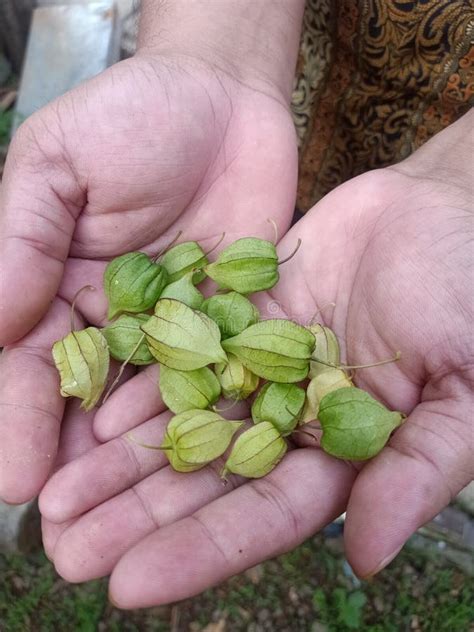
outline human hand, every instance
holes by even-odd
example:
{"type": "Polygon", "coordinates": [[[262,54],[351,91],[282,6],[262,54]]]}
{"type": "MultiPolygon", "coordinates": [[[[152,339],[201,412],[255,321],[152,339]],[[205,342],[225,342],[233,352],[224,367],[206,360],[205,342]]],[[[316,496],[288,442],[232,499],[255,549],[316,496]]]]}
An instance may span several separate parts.
{"type": "MultiPolygon", "coordinates": [[[[290,452],[268,477],[244,483],[235,478],[224,488],[214,467],[190,474],[179,474],[166,467],[164,458],[117,437],[98,447],[74,445],[87,453],[65,466],[49,482],[39,500],[44,519],[45,547],[62,576],[76,582],[112,572],[110,594],[120,607],[143,607],[185,598],[264,559],[291,549],[347,508],[345,534],[347,558],[360,576],[374,575],[390,561],[413,532],[439,512],[472,477],[472,371],[470,325],[472,318],[471,248],[469,244],[471,191],[466,141],[472,125],[472,114],[449,128],[400,165],[356,178],[331,193],[288,233],[278,247],[282,255],[290,251],[298,236],[304,241],[296,256],[281,268],[281,281],[270,293],[258,295],[263,315],[287,315],[305,324],[318,309],[343,342],[344,354],[350,364],[382,359],[401,351],[401,362],[359,371],[355,381],[389,406],[409,415],[377,458],[355,466],[329,457],[318,449],[308,447],[290,452]],[[323,307],[334,301],[334,312],[323,307]]],[[[168,417],[164,414],[142,422],[133,432],[138,440],[159,442],[168,417]]],[[[80,419],[70,419],[69,432],[77,435],[80,419]]]]}
{"type": "MultiPolygon", "coordinates": [[[[181,240],[196,239],[206,248],[213,246],[224,231],[228,241],[249,234],[271,237],[273,230],[267,221],[267,213],[284,233],[290,223],[294,206],[297,158],[294,128],[282,93],[268,83],[258,89],[190,55],[172,57],[144,51],[132,59],[119,64],[44,108],[22,125],[11,146],[3,179],[0,218],[1,253],[0,344],[7,345],[0,361],[0,497],[13,504],[27,501],[39,492],[48,477],[55,458],[65,400],[59,395],[57,371],[52,363],[51,345],[69,331],[69,305],[78,289],[91,283],[98,291],[81,294],[77,302],[77,319],[101,326],[105,323],[106,303],[102,290],[102,275],[108,259],[135,249],[155,253],[182,231],[181,240]]],[[[148,384],[148,391],[137,405],[149,416],[160,410],[161,402],[147,377],[149,370],[137,375],[138,384],[148,384]]],[[[98,437],[107,436],[104,423],[98,422],[98,437]]],[[[114,428],[120,427],[120,420],[115,419],[114,428]]]]}

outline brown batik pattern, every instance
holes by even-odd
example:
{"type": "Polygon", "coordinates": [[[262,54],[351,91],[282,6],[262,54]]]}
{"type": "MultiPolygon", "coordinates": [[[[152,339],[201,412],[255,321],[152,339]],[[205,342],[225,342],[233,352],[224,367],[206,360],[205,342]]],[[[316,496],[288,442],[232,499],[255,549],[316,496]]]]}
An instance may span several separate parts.
{"type": "Polygon", "coordinates": [[[408,155],[433,135],[460,117],[474,102],[474,0],[338,0],[312,0],[307,4],[293,102],[293,109],[300,147],[300,174],[298,196],[298,207],[304,211],[337,185],[362,172],[396,163],[408,155]]]}

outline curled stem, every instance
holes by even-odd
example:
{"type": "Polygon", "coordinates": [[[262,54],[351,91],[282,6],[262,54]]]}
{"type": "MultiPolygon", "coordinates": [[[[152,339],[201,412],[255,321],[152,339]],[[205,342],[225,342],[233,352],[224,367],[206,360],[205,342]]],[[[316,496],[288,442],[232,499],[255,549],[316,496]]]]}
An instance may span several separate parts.
{"type": "Polygon", "coordinates": [[[295,248],[291,254],[284,259],[278,261],[278,265],[282,265],[282,264],[287,262],[288,261],[292,258],[293,258],[299,249],[302,243],[302,241],[299,237],[295,248]]]}
{"type": "Polygon", "coordinates": [[[156,253],[156,254],[152,259],[153,262],[155,262],[169,250],[176,242],[179,239],[183,232],[184,231],[180,230],[173,239],[170,243],[156,253]]]}
{"type": "Polygon", "coordinates": [[[204,253],[205,258],[206,257],[211,253],[221,244],[225,237],[226,232],[223,232],[219,240],[218,241],[211,249],[204,253]]]}
{"type": "Polygon", "coordinates": [[[335,368],[346,370],[370,368],[387,364],[399,361],[401,357],[401,352],[397,351],[394,357],[388,359],[373,363],[360,365],[337,365],[332,363],[328,363],[321,360],[317,358],[313,358],[313,361],[330,367],[335,368]]]}
{"type": "Polygon", "coordinates": [[[132,351],[127,358],[122,364],[115,378],[106,393],[103,399],[103,405],[110,396],[113,390],[119,381],[127,365],[133,357],[145,338],[145,334],[142,335],[135,346],[132,351]]]}
{"type": "Polygon", "coordinates": [[[225,412],[229,410],[230,410],[237,405],[240,400],[236,399],[234,399],[230,405],[223,408],[219,408],[215,405],[212,406],[212,410],[217,413],[225,412]]]}
{"type": "Polygon", "coordinates": [[[74,296],[71,304],[70,319],[70,324],[71,332],[74,331],[74,322],[75,310],[76,302],[80,294],[85,290],[95,291],[95,287],[91,285],[86,285],[79,289],[74,296]]]}

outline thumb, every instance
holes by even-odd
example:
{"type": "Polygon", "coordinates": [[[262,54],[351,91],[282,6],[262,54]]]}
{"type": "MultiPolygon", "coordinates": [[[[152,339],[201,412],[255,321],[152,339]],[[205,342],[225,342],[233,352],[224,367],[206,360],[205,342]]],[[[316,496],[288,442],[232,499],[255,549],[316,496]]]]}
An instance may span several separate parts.
{"type": "Polygon", "coordinates": [[[360,472],[352,489],[346,514],[345,539],[347,557],[358,576],[369,577],[380,571],[395,557],[406,541],[417,529],[438,514],[473,477],[472,450],[472,430],[469,412],[460,410],[460,400],[425,401],[415,409],[400,429],[396,432],[389,445],[360,472]]]}
{"type": "Polygon", "coordinates": [[[85,195],[71,167],[69,156],[65,149],[60,127],[54,111],[49,106],[32,117],[20,127],[13,140],[6,162],[0,200],[0,345],[4,346],[17,340],[27,333],[45,313],[56,293],[63,274],[64,263],[67,258],[76,220],[85,202],[85,195]]]}

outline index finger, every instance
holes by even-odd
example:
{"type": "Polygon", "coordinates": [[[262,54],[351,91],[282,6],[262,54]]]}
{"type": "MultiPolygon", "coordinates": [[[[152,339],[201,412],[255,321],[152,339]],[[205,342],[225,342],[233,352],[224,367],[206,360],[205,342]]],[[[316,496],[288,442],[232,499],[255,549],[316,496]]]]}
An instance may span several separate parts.
{"type": "Polygon", "coordinates": [[[58,125],[52,111],[45,109],[20,127],[12,142],[5,167],[0,200],[0,307],[0,345],[10,344],[25,335],[42,317],[56,293],[63,274],[64,263],[68,255],[76,220],[83,206],[85,196],[55,135],[58,125]]]}
{"type": "Polygon", "coordinates": [[[65,400],[60,396],[58,374],[51,355],[51,347],[54,342],[69,332],[69,305],[57,298],[43,320],[25,337],[15,344],[5,348],[0,359],[0,496],[4,501],[15,504],[26,502],[36,496],[46,481],[56,456],[65,400]]]}

